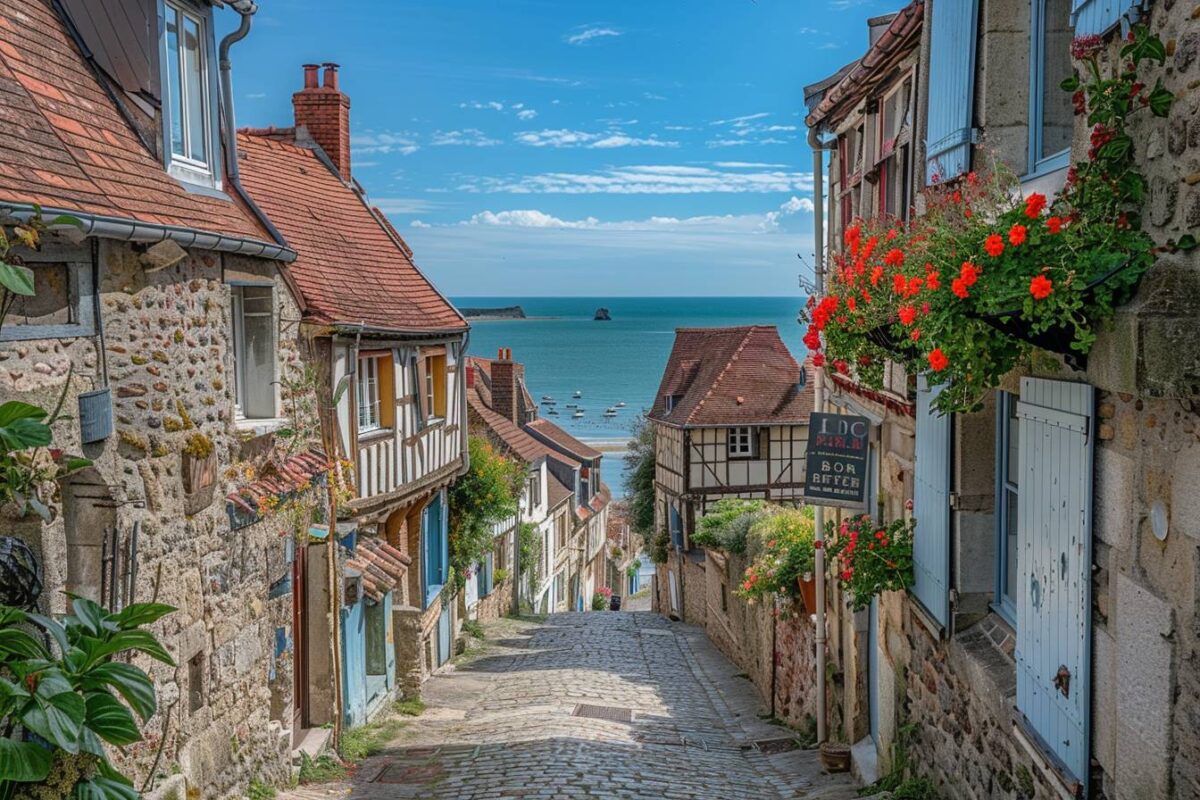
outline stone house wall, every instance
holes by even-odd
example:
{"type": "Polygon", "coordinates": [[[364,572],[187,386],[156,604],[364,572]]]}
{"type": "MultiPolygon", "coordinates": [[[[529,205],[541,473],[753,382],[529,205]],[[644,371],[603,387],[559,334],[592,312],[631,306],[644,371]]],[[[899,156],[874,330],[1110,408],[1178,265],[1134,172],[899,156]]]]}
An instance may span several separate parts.
{"type": "MultiPolygon", "coordinates": [[[[100,240],[97,251],[99,309],[104,337],[0,342],[0,395],[52,408],[70,375],[64,407],[69,416],[55,425],[55,446],[91,458],[94,465],[64,481],[61,507],[51,523],[26,519],[5,524],[36,547],[45,569],[44,611],[65,612],[64,589],[98,597],[103,530],[115,527],[126,539],[137,524],[136,578],[128,602],[159,601],[178,608],[153,627],[178,665],[174,668],[138,659],[151,673],[158,689],[159,713],[145,725],[146,739],[126,749],[117,762],[143,780],[154,763],[162,776],[179,771],[207,798],[239,793],[252,778],[281,783],[289,778],[292,689],[290,562],[293,521],[281,514],[232,532],[223,496],[252,475],[270,449],[269,441],[247,441],[234,423],[229,287],[222,280],[227,269],[275,280],[280,368],[286,374],[300,365],[302,345],[297,339],[299,311],[276,271],[276,263],[211,252],[187,252],[179,263],[153,272],[145,267],[141,248],[100,240]],[[81,445],[75,411],[77,394],[103,385],[104,368],[113,391],[115,433],[101,443],[81,445]],[[184,495],[181,451],[196,433],[213,442],[218,475],[210,502],[184,495]]],[[[91,240],[78,244],[52,237],[33,262],[91,261],[91,240]]]]}
{"type": "Polygon", "coordinates": [[[494,585],[493,590],[490,594],[480,600],[474,607],[473,611],[475,619],[481,621],[495,620],[506,616],[511,612],[512,606],[514,584],[513,579],[509,578],[498,584],[494,585]]]}

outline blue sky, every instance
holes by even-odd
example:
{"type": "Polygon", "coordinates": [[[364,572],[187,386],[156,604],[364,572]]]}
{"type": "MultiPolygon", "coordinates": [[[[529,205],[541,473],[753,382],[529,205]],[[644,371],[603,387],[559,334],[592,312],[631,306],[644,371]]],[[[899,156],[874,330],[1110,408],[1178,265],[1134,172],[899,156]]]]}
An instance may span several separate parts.
{"type": "MultiPolygon", "coordinates": [[[[291,124],[291,93],[301,86],[301,63],[333,61],[341,64],[341,87],[352,97],[353,173],[411,243],[420,266],[451,296],[777,295],[797,293],[797,274],[812,254],[811,161],[803,126],[802,88],[860,55],[866,46],[866,18],[901,4],[864,0],[526,0],[393,2],[386,0],[263,0],[251,36],[233,50],[238,125],[291,124]]],[[[221,25],[232,26],[234,14],[221,11],[221,25]]]]}

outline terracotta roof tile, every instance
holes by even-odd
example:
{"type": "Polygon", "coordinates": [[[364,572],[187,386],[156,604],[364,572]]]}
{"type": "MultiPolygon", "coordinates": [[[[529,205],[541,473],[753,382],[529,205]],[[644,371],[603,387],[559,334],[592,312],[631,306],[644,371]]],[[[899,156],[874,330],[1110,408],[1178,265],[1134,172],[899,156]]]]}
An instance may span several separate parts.
{"type": "Polygon", "coordinates": [[[232,199],[189,192],[166,173],[160,159],[148,150],[106,93],[49,0],[0,0],[0,26],[5,32],[0,48],[0,120],[7,140],[0,144],[0,199],[9,202],[40,205],[120,218],[160,223],[270,243],[272,238],[247,208],[232,199]]]}
{"type": "Polygon", "coordinates": [[[581,460],[591,460],[601,458],[603,454],[599,451],[583,443],[561,428],[550,421],[545,419],[536,419],[525,426],[535,437],[545,442],[550,446],[565,450],[571,455],[581,460]]]}
{"type": "MultiPolygon", "coordinates": [[[[806,424],[813,407],[813,386],[809,379],[801,386],[801,368],[789,352],[774,326],[745,326],[741,327],[679,329],[650,416],[654,419],[681,426],[726,425],[776,423],[806,424]],[[675,397],[671,411],[666,408],[666,396],[675,397]]],[[[812,374],[811,364],[805,363],[806,378],[812,374]]]]}
{"type": "Polygon", "coordinates": [[[308,305],[308,314],[315,322],[357,324],[388,331],[462,330],[468,326],[464,319],[421,273],[388,225],[373,214],[362,197],[330,170],[313,149],[281,140],[278,129],[266,136],[243,130],[238,135],[242,183],[299,255],[289,268],[308,305]]]}
{"type": "Polygon", "coordinates": [[[363,580],[364,593],[376,602],[380,602],[385,594],[395,589],[407,572],[411,559],[382,540],[370,537],[360,537],[357,542],[353,556],[347,559],[346,566],[360,573],[363,580]]]}

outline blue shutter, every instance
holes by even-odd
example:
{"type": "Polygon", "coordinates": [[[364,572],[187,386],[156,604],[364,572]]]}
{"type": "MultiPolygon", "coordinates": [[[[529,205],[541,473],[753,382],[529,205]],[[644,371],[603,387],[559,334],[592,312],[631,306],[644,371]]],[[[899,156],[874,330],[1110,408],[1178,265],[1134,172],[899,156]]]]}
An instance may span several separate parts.
{"type": "Polygon", "coordinates": [[[671,541],[674,548],[678,550],[682,550],[684,546],[682,518],[675,504],[671,502],[669,514],[669,522],[671,541]]]}
{"type": "Polygon", "coordinates": [[[950,485],[951,416],[938,412],[932,404],[945,386],[941,385],[930,387],[925,376],[920,375],[917,382],[916,447],[913,512],[916,522],[913,551],[915,580],[913,593],[928,612],[944,627],[949,623],[950,485]]]}
{"type": "Polygon", "coordinates": [[[1085,384],[1023,378],[1018,408],[1019,432],[1017,631],[1017,709],[1023,714],[1026,725],[1074,778],[1086,786],[1089,762],[1090,673],[1092,435],[1093,388],[1085,384]],[[1070,678],[1066,695],[1054,683],[1064,667],[1070,678]]]}
{"type": "Polygon", "coordinates": [[[423,512],[422,549],[425,583],[425,603],[427,607],[445,583],[448,554],[445,516],[440,495],[430,501],[423,512]]]}
{"type": "Polygon", "coordinates": [[[1121,21],[1123,17],[1127,17],[1132,21],[1137,21],[1141,11],[1148,5],[1148,0],[1073,0],[1071,20],[1074,27],[1074,35],[1079,36],[1095,34],[1099,35],[1107,32],[1121,21]]]}
{"type": "Polygon", "coordinates": [[[926,141],[926,183],[950,181],[970,168],[978,0],[935,0],[932,9],[932,27],[929,63],[928,110],[926,141]]]}

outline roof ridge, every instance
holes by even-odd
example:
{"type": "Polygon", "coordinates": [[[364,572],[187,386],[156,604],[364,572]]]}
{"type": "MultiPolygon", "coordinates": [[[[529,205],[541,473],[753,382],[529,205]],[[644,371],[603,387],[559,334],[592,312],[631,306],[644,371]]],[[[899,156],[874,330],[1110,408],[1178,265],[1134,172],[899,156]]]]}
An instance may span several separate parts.
{"type": "Polygon", "coordinates": [[[732,365],[744,350],[748,344],[756,326],[751,326],[746,329],[746,333],[739,345],[729,358],[719,374],[711,383],[704,396],[689,413],[685,422],[690,424],[698,412],[720,384],[732,365]]]}

